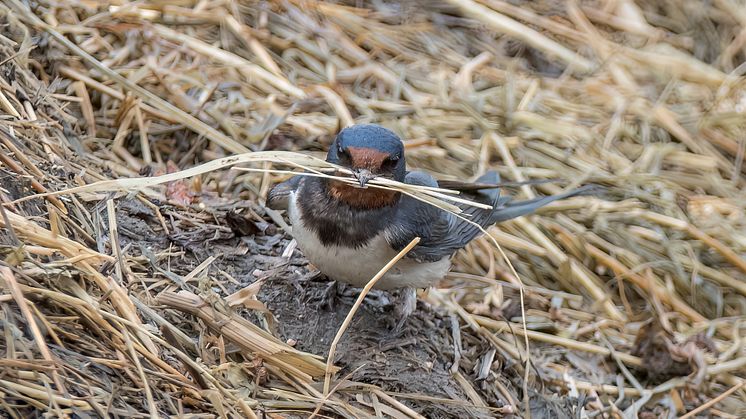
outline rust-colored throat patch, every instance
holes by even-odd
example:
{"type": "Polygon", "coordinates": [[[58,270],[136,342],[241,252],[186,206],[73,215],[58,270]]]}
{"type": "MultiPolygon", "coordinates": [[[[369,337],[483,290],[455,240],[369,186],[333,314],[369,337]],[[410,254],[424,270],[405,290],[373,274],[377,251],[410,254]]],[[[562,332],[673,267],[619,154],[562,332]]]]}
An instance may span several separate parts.
{"type": "Polygon", "coordinates": [[[365,188],[359,188],[343,182],[335,180],[330,180],[329,185],[329,192],[332,197],[354,208],[365,209],[374,209],[381,208],[395,204],[398,200],[400,192],[371,187],[365,188]]]}

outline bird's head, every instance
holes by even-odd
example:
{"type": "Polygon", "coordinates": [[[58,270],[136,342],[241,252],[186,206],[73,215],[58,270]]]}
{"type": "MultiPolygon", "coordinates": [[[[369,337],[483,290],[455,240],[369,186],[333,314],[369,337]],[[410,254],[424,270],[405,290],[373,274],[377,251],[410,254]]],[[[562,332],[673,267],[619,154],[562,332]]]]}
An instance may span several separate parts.
{"type": "Polygon", "coordinates": [[[351,170],[360,185],[360,189],[341,182],[331,181],[331,191],[338,198],[355,207],[368,208],[374,208],[389,205],[394,202],[400,196],[397,192],[375,188],[371,190],[363,189],[370,180],[377,177],[390,179],[403,182],[406,174],[403,142],[394,132],[380,126],[371,124],[349,126],[344,129],[337,135],[327,155],[327,161],[351,170]]]}
{"type": "Polygon", "coordinates": [[[355,125],[344,129],[338,134],[327,155],[327,161],[334,163],[351,170],[359,182],[361,187],[365,187],[368,181],[376,177],[386,178],[403,182],[406,172],[403,143],[399,137],[391,131],[378,125],[355,125]]]}

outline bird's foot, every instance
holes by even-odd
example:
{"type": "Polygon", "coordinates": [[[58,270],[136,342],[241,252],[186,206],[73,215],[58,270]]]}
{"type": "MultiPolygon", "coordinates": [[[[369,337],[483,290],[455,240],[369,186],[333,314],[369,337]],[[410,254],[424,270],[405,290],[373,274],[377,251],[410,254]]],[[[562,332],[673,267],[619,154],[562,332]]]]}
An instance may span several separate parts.
{"type": "Polygon", "coordinates": [[[392,300],[388,292],[386,291],[375,289],[371,289],[366,296],[366,303],[369,307],[373,307],[379,310],[385,311],[389,307],[392,305],[392,300]]]}
{"type": "Polygon", "coordinates": [[[404,325],[411,314],[415,311],[417,303],[417,296],[415,288],[407,287],[395,292],[394,295],[393,319],[398,319],[392,331],[393,333],[397,334],[402,331],[404,325]]]}
{"type": "Polygon", "coordinates": [[[317,309],[325,309],[330,311],[334,311],[342,300],[342,297],[346,296],[347,284],[336,281],[329,281],[321,292],[314,290],[314,293],[307,293],[306,301],[310,304],[314,305],[317,309]]]}
{"type": "Polygon", "coordinates": [[[347,288],[347,284],[337,281],[331,281],[326,288],[323,295],[320,305],[325,306],[330,311],[334,311],[337,307],[337,305],[340,301],[342,296],[347,288]]]}

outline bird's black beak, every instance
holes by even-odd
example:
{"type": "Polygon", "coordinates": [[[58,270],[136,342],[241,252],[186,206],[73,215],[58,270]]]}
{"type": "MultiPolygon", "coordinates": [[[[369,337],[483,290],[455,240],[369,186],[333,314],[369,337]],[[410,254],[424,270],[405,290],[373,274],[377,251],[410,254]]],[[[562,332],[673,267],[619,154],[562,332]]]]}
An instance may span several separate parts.
{"type": "Polygon", "coordinates": [[[376,177],[370,170],[364,169],[360,169],[353,172],[353,174],[359,182],[361,188],[365,188],[368,182],[376,177]]]}

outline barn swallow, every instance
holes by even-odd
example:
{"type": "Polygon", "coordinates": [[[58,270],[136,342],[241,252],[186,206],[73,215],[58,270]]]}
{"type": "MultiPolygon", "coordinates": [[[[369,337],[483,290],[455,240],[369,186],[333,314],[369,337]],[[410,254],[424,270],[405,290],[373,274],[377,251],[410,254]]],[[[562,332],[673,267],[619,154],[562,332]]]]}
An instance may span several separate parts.
{"type": "Polygon", "coordinates": [[[379,125],[351,125],[339,132],[327,154],[327,161],[350,170],[357,181],[355,185],[328,178],[299,175],[275,186],[268,195],[267,205],[274,209],[286,209],[292,228],[292,234],[307,259],[329,278],[359,287],[364,286],[371,278],[415,237],[421,237],[420,242],[376,283],[376,288],[384,290],[405,288],[403,302],[396,308],[400,317],[397,329],[416,306],[415,289],[428,287],[443,278],[450,268],[452,255],[481,234],[480,228],[451,213],[394,190],[365,187],[373,178],[385,178],[409,184],[431,187],[448,187],[460,189],[472,200],[491,205],[490,210],[459,203],[463,217],[484,228],[493,224],[528,214],[551,202],[585,193],[589,189],[585,187],[560,194],[516,202],[509,197],[500,195],[499,174],[490,171],[471,185],[458,182],[438,182],[431,175],[418,171],[407,171],[402,140],[393,132],[379,125]]]}

